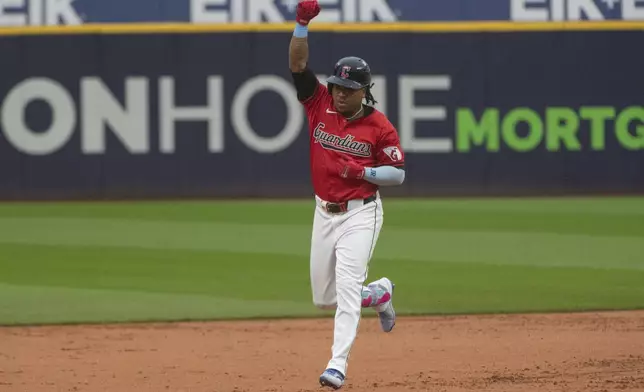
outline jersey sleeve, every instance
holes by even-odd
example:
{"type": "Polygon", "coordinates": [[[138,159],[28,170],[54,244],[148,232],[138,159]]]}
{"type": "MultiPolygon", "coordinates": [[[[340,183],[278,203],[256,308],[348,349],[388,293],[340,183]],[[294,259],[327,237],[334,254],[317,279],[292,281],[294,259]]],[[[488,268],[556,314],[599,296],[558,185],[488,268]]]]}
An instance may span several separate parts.
{"type": "Polygon", "coordinates": [[[329,94],[327,88],[321,83],[319,81],[313,71],[307,67],[305,70],[299,73],[292,73],[294,83],[297,93],[298,100],[305,108],[308,114],[314,113],[319,106],[325,101],[325,99],[329,94]]]}
{"type": "Polygon", "coordinates": [[[376,146],[376,159],[379,166],[392,166],[400,168],[404,168],[405,162],[405,155],[400,143],[398,134],[395,128],[390,124],[383,129],[380,138],[376,146]]]}

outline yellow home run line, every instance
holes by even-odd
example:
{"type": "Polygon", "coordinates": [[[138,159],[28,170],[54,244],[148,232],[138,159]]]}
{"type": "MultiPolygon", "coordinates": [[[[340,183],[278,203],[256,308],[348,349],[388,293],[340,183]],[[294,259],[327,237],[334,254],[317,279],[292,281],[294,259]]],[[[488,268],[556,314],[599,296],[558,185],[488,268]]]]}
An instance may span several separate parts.
{"type": "MultiPolygon", "coordinates": [[[[310,32],[365,33],[389,33],[412,32],[422,33],[477,32],[510,32],[533,31],[589,31],[644,30],[644,21],[576,21],[554,22],[514,22],[510,21],[496,22],[413,22],[383,23],[311,23],[310,32]]],[[[136,23],[88,24],[69,26],[36,26],[14,27],[0,27],[0,36],[23,35],[93,34],[143,34],[179,33],[288,32],[293,31],[294,21],[285,23],[239,23],[217,24],[175,23],[136,23]]]]}

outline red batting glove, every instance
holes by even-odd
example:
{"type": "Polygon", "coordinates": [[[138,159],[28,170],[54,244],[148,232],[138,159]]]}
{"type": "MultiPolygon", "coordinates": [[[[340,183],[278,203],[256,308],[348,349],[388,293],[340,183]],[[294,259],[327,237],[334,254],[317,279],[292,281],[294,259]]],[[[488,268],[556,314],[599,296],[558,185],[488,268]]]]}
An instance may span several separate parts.
{"type": "Polygon", "coordinates": [[[320,7],[317,0],[303,0],[298,3],[296,11],[296,21],[299,25],[307,26],[311,20],[315,18],[320,12],[320,7]]]}
{"type": "Polygon", "coordinates": [[[361,179],[364,177],[364,168],[355,162],[342,157],[340,161],[340,175],[342,178],[361,179]]]}

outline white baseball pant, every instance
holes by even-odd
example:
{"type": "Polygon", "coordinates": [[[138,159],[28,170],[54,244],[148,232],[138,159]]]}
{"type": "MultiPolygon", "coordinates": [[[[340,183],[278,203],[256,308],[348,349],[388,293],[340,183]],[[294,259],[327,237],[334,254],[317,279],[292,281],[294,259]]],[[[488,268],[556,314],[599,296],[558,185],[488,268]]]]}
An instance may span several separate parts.
{"type": "Polygon", "coordinates": [[[334,342],[332,348],[332,357],[327,367],[338,370],[346,375],[348,358],[358,330],[362,307],[373,307],[381,304],[376,293],[371,293],[365,285],[368,273],[368,265],[374,251],[383,222],[383,211],[382,202],[379,195],[375,201],[365,204],[361,200],[349,202],[348,211],[342,214],[330,214],[324,208],[324,202],[317,196],[314,215],[310,256],[310,272],[311,286],[314,304],[321,309],[335,309],[334,332],[334,342]]]}

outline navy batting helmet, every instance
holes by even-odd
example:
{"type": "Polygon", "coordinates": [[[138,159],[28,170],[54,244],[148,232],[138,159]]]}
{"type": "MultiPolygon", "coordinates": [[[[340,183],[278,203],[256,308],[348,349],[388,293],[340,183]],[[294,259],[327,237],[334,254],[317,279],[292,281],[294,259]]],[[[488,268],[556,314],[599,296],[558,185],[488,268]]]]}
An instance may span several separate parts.
{"type": "Polygon", "coordinates": [[[352,89],[360,89],[370,87],[371,83],[371,71],[369,65],[361,58],[351,56],[340,59],[335,65],[333,75],[326,79],[328,83],[338,85],[352,89]]]}

